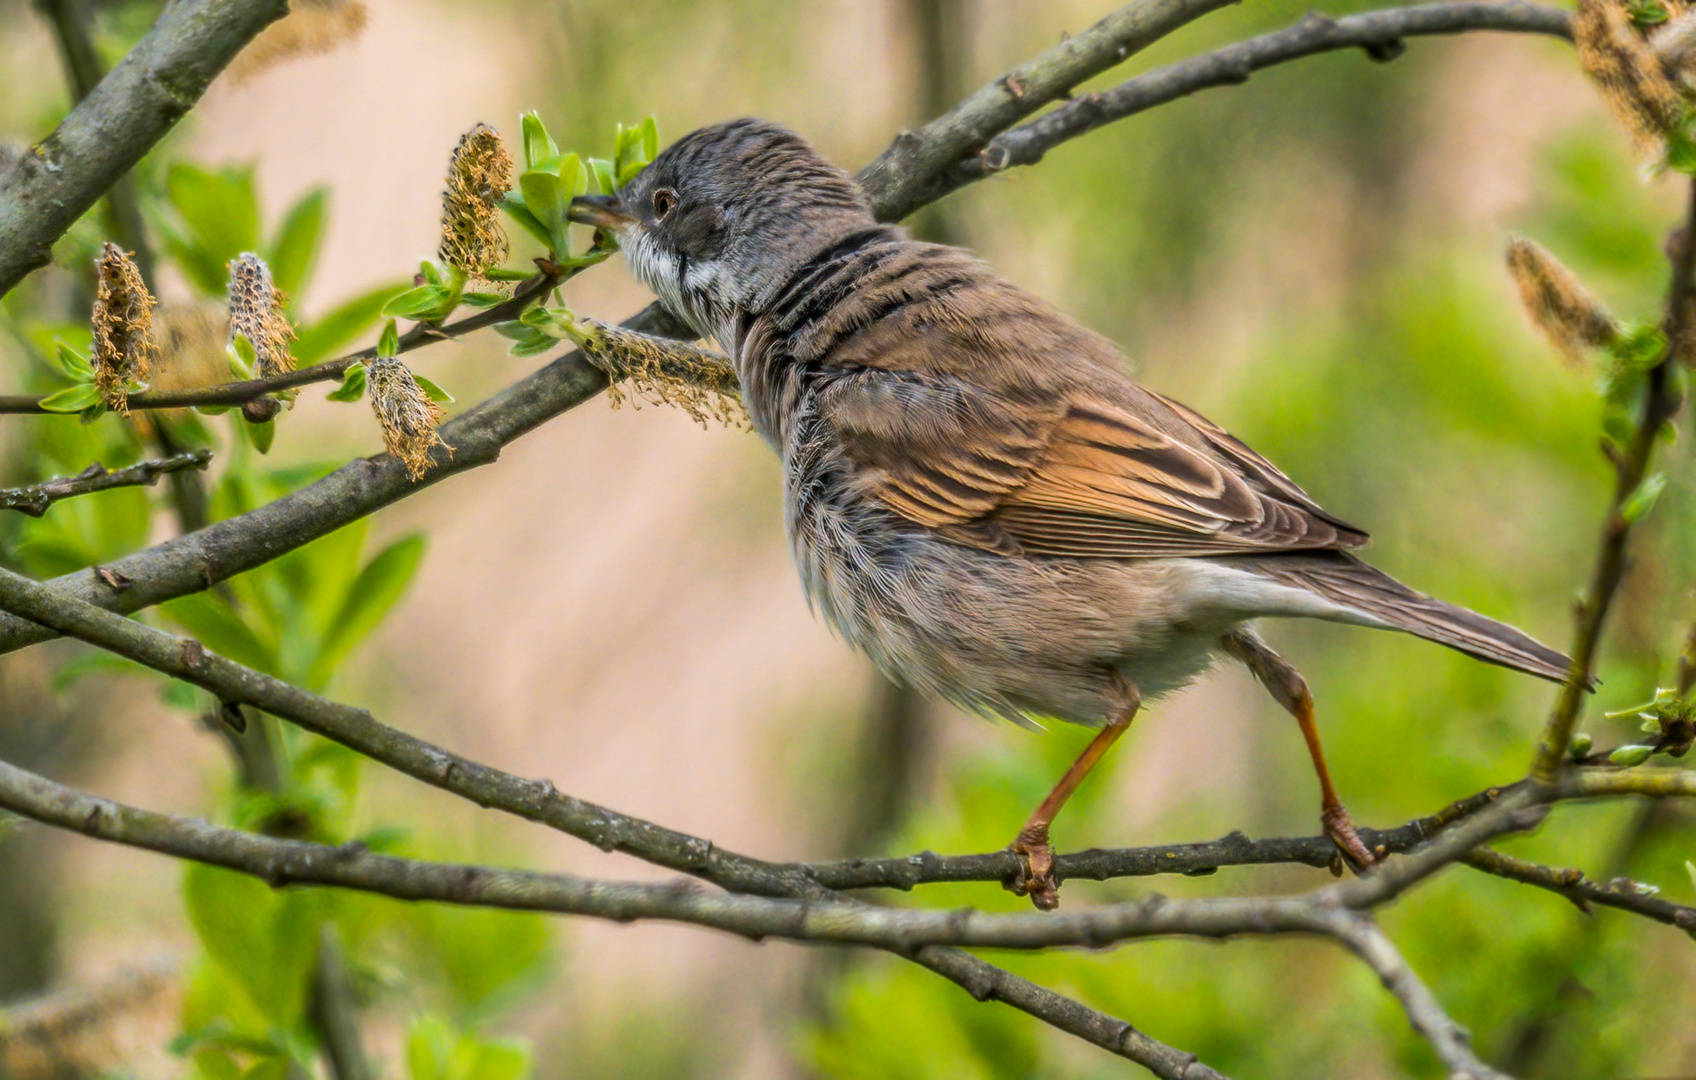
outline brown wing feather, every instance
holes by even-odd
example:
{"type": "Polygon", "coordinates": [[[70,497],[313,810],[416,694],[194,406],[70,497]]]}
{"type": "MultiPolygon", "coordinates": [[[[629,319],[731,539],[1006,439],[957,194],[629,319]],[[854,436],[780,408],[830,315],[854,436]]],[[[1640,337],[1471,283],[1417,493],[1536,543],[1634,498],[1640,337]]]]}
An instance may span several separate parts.
{"type": "Polygon", "coordinates": [[[1064,412],[1032,425],[974,407],[973,399],[949,400],[946,410],[914,399],[927,391],[911,391],[897,400],[879,393],[867,398],[837,390],[830,411],[860,472],[859,486],[899,514],[971,546],[1008,553],[1075,557],[1130,558],[1353,548],[1366,542],[1366,535],[1326,513],[1270,463],[1188,409],[1173,404],[1167,421],[1191,425],[1201,436],[1193,446],[1129,411],[1096,399],[1072,403],[1064,412]]]}

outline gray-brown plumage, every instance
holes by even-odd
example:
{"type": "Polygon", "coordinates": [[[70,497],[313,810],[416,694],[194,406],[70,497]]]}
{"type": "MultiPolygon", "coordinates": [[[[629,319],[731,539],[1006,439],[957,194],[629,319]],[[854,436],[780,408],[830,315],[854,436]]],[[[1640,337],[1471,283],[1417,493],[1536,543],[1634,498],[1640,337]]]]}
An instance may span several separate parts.
{"type": "Polygon", "coordinates": [[[1410,590],[1350,554],[1368,535],[1326,512],[1267,460],[1197,413],[1133,382],[1118,348],[1000,277],[964,250],[911,241],[900,229],[877,224],[854,181],[785,129],[752,119],[705,127],[669,147],[618,196],[577,199],[573,216],[617,235],[635,273],[694,328],[731,352],[755,428],[784,458],[788,531],[808,595],[831,624],[891,676],[975,711],[1012,718],[1053,717],[1105,728],[1014,844],[1029,860],[1028,888],[1041,907],[1054,905],[1047,821],[1146,699],[1186,684],[1222,654],[1243,660],[1302,724],[1320,777],[1326,827],[1356,862],[1370,863],[1326,775],[1305,683],[1248,628],[1257,616],[1306,616],[1405,631],[1550,680],[1565,679],[1570,661],[1512,628],[1410,590]]]}

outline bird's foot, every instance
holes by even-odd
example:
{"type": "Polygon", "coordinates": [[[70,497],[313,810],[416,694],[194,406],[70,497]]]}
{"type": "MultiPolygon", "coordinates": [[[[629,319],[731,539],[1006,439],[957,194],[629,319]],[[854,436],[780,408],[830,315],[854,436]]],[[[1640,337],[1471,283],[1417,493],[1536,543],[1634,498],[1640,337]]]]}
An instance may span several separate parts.
{"type": "Polygon", "coordinates": [[[1358,873],[1375,865],[1378,861],[1373,852],[1365,846],[1343,806],[1339,803],[1322,809],[1321,820],[1325,834],[1332,839],[1342,854],[1358,873]]]}
{"type": "Polygon", "coordinates": [[[1053,850],[1049,842],[1049,829],[1045,823],[1024,826],[1011,846],[1011,850],[1021,858],[1025,875],[1013,884],[1012,889],[1018,895],[1029,896],[1034,906],[1043,911],[1054,911],[1059,905],[1058,890],[1059,886],[1053,874],[1053,850]]]}

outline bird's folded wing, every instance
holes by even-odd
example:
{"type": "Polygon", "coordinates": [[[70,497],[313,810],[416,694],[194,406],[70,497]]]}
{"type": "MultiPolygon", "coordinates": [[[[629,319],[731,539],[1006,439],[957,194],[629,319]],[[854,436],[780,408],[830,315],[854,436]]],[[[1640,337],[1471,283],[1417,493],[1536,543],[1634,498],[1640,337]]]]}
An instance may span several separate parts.
{"type": "Polygon", "coordinates": [[[856,469],[855,486],[895,512],[961,543],[1009,554],[1122,558],[1350,548],[1366,543],[1366,534],[1327,514],[1269,462],[1194,412],[1150,393],[1148,417],[1082,393],[1039,415],[1000,406],[987,394],[956,386],[941,394],[934,386],[891,393],[886,371],[873,381],[848,379],[820,402],[856,469]]]}

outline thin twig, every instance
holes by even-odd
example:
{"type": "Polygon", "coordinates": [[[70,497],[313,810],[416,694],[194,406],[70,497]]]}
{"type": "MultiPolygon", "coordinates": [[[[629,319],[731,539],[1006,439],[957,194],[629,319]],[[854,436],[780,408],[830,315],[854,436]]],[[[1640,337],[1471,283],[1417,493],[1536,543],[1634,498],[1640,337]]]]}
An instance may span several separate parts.
{"type": "Polygon", "coordinates": [[[1647,372],[1641,412],[1629,446],[1615,455],[1616,486],[1604,525],[1591,580],[1580,601],[1572,669],[1546,725],[1533,762],[1531,777],[1539,783],[1552,783],[1570,742],[1594,668],[1606,619],[1625,570],[1627,541],[1632,527],[1623,510],[1645,480],[1663,425],[1675,415],[1681,403],[1671,376],[1671,365],[1685,361],[1694,328],[1690,325],[1694,276],[1696,272],[1696,180],[1690,181],[1684,225],[1670,249],[1671,273],[1662,324],[1667,343],[1662,359],[1647,372]]]}
{"type": "Polygon", "coordinates": [[[37,518],[44,515],[53,503],[65,498],[126,486],[152,486],[159,476],[184,470],[204,470],[212,459],[212,451],[202,449],[161,459],[147,460],[111,472],[98,462],[72,477],[59,477],[28,486],[0,490],[0,509],[16,510],[37,518]]]}
{"type": "MultiPolygon", "coordinates": [[[[340,381],[350,366],[376,357],[374,346],[328,361],[266,378],[229,382],[199,388],[140,392],[127,397],[129,411],[209,406],[236,406],[267,395],[319,382],[340,381]]],[[[406,352],[517,318],[524,310],[559,284],[563,277],[542,271],[520,284],[510,299],[444,327],[417,323],[399,338],[400,352],[406,352]]],[[[0,395],[0,414],[37,414],[49,412],[39,405],[46,395],[0,395]]]]}
{"type": "Polygon", "coordinates": [[[1660,898],[1630,879],[1618,878],[1605,884],[1592,881],[1579,869],[1550,867],[1507,855],[1485,846],[1479,846],[1462,859],[1467,865],[1503,878],[1549,890],[1565,897],[1588,914],[1593,903],[1631,912],[1696,934],[1696,908],[1674,903],[1660,898]]]}
{"type": "Polygon", "coordinates": [[[1036,120],[994,137],[979,152],[948,168],[940,182],[937,197],[1011,167],[1036,164],[1054,147],[1114,122],[1210,88],[1244,84],[1255,71],[1325,52],[1361,48],[1374,60],[1388,61],[1402,54],[1405,37],[1484,31],[1510,31],[1570,38],[1570,13],[1550,5],[1516,0],[1497,2],[1434,3],[1373,11],[1336,19],[1313,12],[1291,27],[1145,73],[1108,90],[1078,96],[1036,120]]]}

